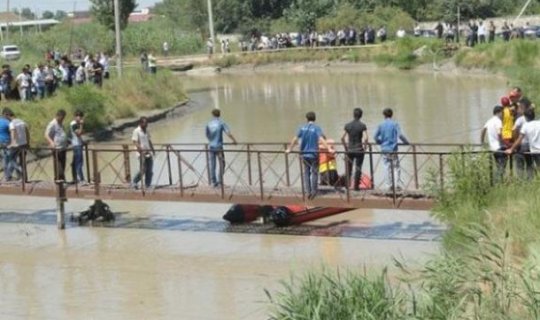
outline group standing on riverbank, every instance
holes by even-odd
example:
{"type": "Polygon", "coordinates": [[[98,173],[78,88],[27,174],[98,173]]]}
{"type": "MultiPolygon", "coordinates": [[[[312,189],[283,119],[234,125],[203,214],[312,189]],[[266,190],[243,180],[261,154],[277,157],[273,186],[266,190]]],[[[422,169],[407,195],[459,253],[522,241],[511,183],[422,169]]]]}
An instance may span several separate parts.
{"type": "Polygon", "coordinates": [[[87,83],[92,83],[101,88],[104,80],[109,78],[109,57],[104,52],[95,56],[91,55],[87,55],[79,65],[75,65],[67,56],[58,56],[58,59],[54,59],[48,54],[46,63],[37,63],[33,69],[28,63],[22,69],[20,73],[14,76],[14,72],[9,64],[3,64],[0,76],[0,87],[1,99],[8,100],[14,100],[29,101],[52,96],[61,87],[70,87],[87,83]]]}
{"type": "Polygon", "coordinates": [[[518,87],[514,87],[508,95],[501,98],[500,103],[493,108],[493,115],[486,123],[481,132],[481,143],[487,142],[489,150],[493,153],[493,157],[496,165],[496,169],[494,173],[494,177],[496,181],[502,181],[510,161],[514,161],[517,173],[520,178],[528,179],[532,179],[535,172],[540,172],[540,122],[535,119],[535,110],[534,106],[529,99],[523,96],[523,91],[518,87]]]}

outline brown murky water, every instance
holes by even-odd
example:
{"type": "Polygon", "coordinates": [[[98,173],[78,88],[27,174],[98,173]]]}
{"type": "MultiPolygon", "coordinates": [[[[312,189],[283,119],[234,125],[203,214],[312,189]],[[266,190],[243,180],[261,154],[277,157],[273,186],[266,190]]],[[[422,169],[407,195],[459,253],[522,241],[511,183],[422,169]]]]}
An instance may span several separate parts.
{"type": "MultiPolygon", "coordinates": [[[[231,230],[219,220],[228,205],[178,203],[141,203],[111,202],[112,209],[121,213],[118,223],[112,228],[71,226],[64,232],[57,231],[54,225],[54,201],[50,199],[0,197],[0,315],[2,319],[265,319],[266,301],[263,289],[278,289],[278,280],[322,264],[345,268],[380,267],[389,263],[392,256],[402,256],[406,261],[419,262],[436,251],[442,228],[424,212],[359,210],[313,222],[300,231],[305,235],[249,234],[250,230],[231,230]],[[333,237],[340,232],[348,232],[348,237],[333,237]]],[[[362,106],[370,130],[379,122],[382,107],[394,107],[405,132],[415,142],[473,142],[492,105],[505,90],[505,82],[490,78],[465,78],[399,73],[355,74],[335,74],[322,72],[302,75],[259,74],[255,76],[241,75],[225,75],[214,78],[186,79],[186,87],[191,90],[196,105],[187,116],[150,125],[155,142],[204,142],[203,129],[212,107],[219,106],[238,139],[247,142],[284,141],[290,138],[308,110],[318,111],[318,121],[329,136],[338,139],[344,122],[349,119],[352,107],[362,106]]],[[[83,201],[70,201],[67,205],[68,213],[81,211],[90,203],[83,201]]]]}

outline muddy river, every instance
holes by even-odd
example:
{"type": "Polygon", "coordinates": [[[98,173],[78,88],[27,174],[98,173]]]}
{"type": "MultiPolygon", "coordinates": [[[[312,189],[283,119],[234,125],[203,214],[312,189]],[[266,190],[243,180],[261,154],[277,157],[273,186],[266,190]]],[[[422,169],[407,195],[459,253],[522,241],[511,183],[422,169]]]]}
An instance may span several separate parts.
{"type": "MultiPolygon", "coordinates": [[[[393,256],[418,264],[437,251],[444,228],[425,212],[370,210],[358,210],[285,230],[268,229],[257,225],[230,227],[220,219],[228,206],[211,204],[110,202],[111,207],[120,215],[114,227],[93,226],[80,227],[70,222],[64,232],[55,230],[54,199],[18,197],[0,197],[0,319],[265,319],[267,304],[263,289],[279,290],[279,280],[322,264],[343,268],[379,268],[390,263],[393,256]]],[[[359,106],[364,109],[364,119],[371,132],[382,117],[382,107],[392,107],[406,135],[414,142],[477,142],[479,130],[497,99],[506,89],[506,82],[492,77],[467,77],[395,72],[323,72],[296,74],[268,73],[224,75],[205,78],[184,78],[193,102],[183,116],[174,116],[150,127],[154,142],[204,142],[204,128],[213,107],[219,107],[239,142],[279,142],[289,140],[307,111],[316,110],[319,124],[330,138],[339,139],[344,124],[351,116],[352,108],[359,106]]],[[[78,200],[66,203],[68,215],[84,210],[90,203],[78,200]]]]}

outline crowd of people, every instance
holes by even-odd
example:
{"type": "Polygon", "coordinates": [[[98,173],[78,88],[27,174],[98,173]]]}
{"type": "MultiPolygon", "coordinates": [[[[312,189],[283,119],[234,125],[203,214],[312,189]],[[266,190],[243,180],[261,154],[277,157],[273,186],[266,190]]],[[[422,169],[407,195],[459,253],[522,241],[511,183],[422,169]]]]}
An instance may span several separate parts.
{"type": "Polygon", "coordinates": [[[500,99],[500,103],[493,108],[493,115],[486,123],[481,132],[481,143],[487,142],[488,148],[492,152],[496,164],[496,168],[494,177],[496,181],[502,181],[509,165],[509,161],[514,161],[516,170],[518,176],[525,179],[533,179],[535,172],[540,171],[540,121],[535,119],[535,107],[528,98],[524,97],[522,90],[518,87],[514,87],[508,94],[500,99]]]}
{"type": "Polygon", "coordinates": [[[9,64],[3,64],[0,76],[0,89],[1,99],[8,100],[17,100],[28,101],[36,99],[42,99],[53,95],[58,88],[63,87],[70,87],[87,83],[92,83],[101,87],[104,79],[109,79],[109,57],[104,52],[96,55],[86,55],[78,65],[74,63],[67,55],[62,56],[57,52],[47,51],[45,55],[45,63],[38,63],[33,67],[27,63],[17,74],[9,64]]]}
{"type": "MultiPolygon", "coordinates": [[[[238,43],[240,51],[274,50],[296,47],[341,46],[366,45],[385,42],[389,36],[387,27],[383,25],[377,28],[369,25],[360,29],[351,26],[323,31],[319,31],[311,29],[304,32],[285,32],[273,34],[266,34],[254,31],[247,40],[242,40],[238,43]]],[[[423,28],[417,23],[411,31],[401,27],[396,30],[395,38],[403,38],[411,35],[415,37],[433,37],[446,40],[448,42],[457,42],[462,37],[467,45],[472,47],[479,43],[487,43],[494,42],[499,34],[503,41],[525,38],[525,31],[531,27],[528,21],[522,26],[505,21],[498,25],[495,21],[472,20],[462,24],[439,22],[433,27],[423,28]]],[[[228,39],[222,39],[221,44],[221,53],[224,54],[231,51],[228,39]]],[[[210,38],[207,43],[208,54],[214,53],[213,42],[210,38]]]]}

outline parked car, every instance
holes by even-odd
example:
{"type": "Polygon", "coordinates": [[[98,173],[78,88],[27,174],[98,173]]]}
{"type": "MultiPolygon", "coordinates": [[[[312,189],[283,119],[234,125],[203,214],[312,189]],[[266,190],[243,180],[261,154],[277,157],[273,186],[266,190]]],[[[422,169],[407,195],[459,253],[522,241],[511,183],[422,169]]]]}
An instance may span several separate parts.
{"type": "Polygon", "coordinates": [[[524,36],[528,38],[540,38],[540,26],[529,26],[531,27],[527,27],[524,31],[524,36]]]}
{"type": "Polygon", "coordinates": [[[15,45],[4,45],[1,50],[0,53],[0,58],[7,60],[15,60],[19,59],[21,54],[19,48],[15,45]]]}

